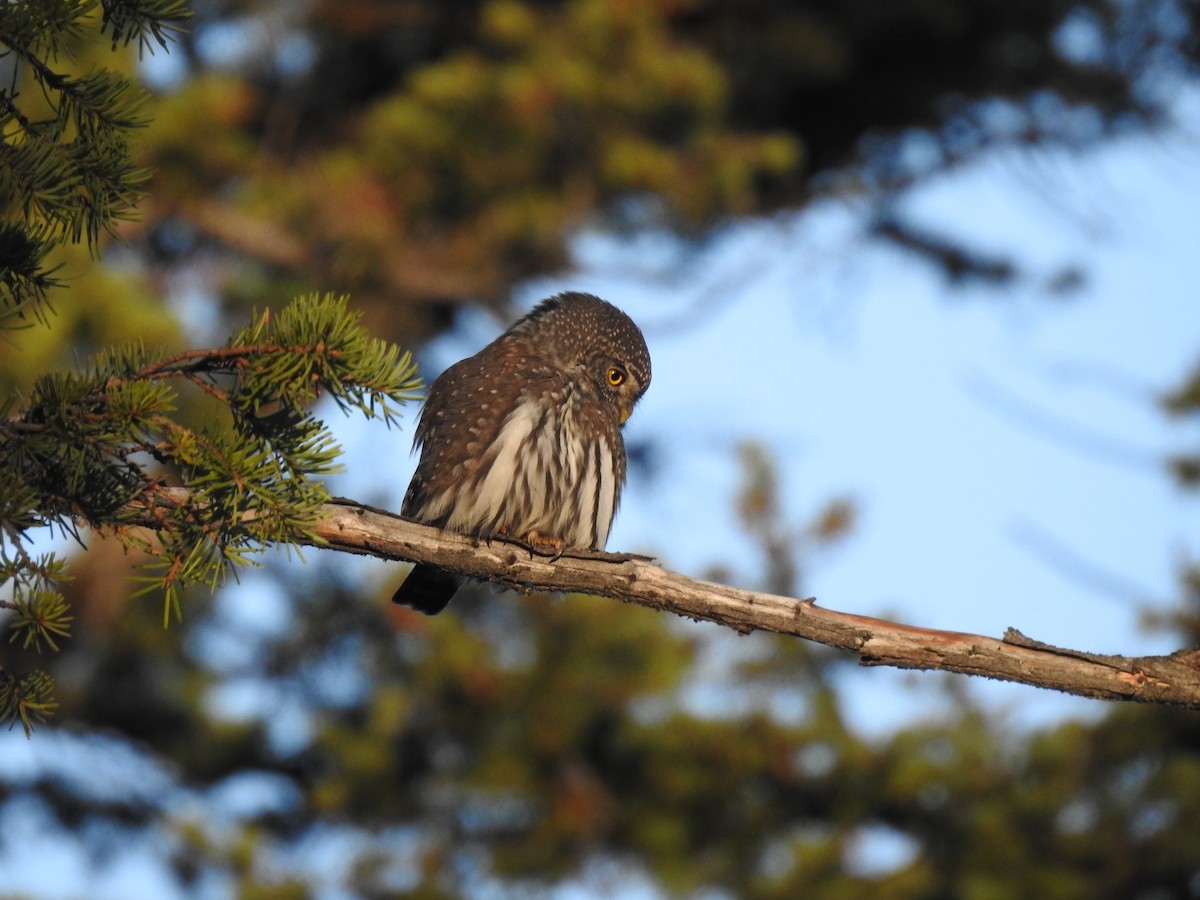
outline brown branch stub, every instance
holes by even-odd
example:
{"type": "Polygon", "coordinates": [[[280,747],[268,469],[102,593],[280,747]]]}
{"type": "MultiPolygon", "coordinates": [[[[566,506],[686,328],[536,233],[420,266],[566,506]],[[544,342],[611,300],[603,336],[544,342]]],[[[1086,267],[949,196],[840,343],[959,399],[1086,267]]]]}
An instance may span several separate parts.
{"type": "MultiPolygon", "coordinates": [[[[659,567],[642,557],[596,552],[575,553],[552,559],[502,539],[486,542],[412,522],[386,511],[339,499],[324,506],[324,516],[302,543],[388,559],[437,564],[477,578],[499,582],[521,590],[543,590],[595,594],[733,628],[743,634],[757,629],[795,636],[856,653],[864,665],[947,671],[1015,682],[1097,699],[1154,702],[1200,709],[1200,648],[1185,649],[1167,656],[1131,657],[1088,653],[1041,643],[1011,628],[1002,639],[967,633],[929,629],[828,609],[815,602],[761,593],[698,580],[659,567]]],[[[167,488],[167,496],[185,491],[167,488]]]]}

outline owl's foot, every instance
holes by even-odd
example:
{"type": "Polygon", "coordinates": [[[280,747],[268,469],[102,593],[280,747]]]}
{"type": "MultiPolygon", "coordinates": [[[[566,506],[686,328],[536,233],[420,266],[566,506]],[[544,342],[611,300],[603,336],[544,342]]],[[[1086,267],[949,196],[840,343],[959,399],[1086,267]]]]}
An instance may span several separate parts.
{"type": "Polygon", "coordinates": [[[525,543],[536,553],[556,559],[561,556],[566,547],[565,541],[560,538],[543,534],[536,530],[531,530],[520,538],[525,543]]]}

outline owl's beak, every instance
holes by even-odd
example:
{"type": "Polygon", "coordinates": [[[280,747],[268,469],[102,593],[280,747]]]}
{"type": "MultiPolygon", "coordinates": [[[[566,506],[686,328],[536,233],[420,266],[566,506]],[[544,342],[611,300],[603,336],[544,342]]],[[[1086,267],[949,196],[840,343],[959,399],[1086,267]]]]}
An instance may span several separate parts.
{"type": "Polygon", "coordinates": [[[619,422],[622,427],[627,422],[631,415],[632,411],[632,407],[622,407],[619,411],[619,422]]]}

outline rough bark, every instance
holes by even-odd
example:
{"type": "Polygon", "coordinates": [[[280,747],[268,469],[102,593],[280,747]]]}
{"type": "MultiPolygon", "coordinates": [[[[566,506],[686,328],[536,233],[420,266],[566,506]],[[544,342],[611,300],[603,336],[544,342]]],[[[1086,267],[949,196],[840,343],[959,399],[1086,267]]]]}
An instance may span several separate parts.
{"type": "Polygon", "coordinates": [[[1200,648],[1185,649],[1166,656],[1134,657],[1095,654],[1058,647],[1030,639],[1011,627],[1002,638],[924,628],[823,608],[813,598],[793,599],[698,580],[661,568],[643,556],[574,551],[553,560],[519,544],[497,539],[488,543],[414,523],[388,512],[340,500],[325,506],[326,515],[316,528],[314,545],[384,558],[437,564],[475,577],[504,583],[519,590],[567,591],[599,595],[729,627],[743,633],[760,630],[792,635],[856,653],[862,664],[948,671],[1021,683],[1097,699],[1142,701],[1200,708],[1200,648]]]}

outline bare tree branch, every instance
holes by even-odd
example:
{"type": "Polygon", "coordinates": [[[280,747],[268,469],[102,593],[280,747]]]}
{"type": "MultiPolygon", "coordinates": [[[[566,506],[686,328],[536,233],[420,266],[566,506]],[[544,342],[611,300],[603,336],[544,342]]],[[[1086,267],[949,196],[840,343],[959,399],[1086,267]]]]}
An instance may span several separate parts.
{"type": "Polygon", "coordinates": [[[922,628],[822,608],[812,599],[801,600],[744,590],[694,579],[656,566],[642,557],[597,553],[575,553],[553,560],[501,539],[488,544],[404,520],[393,514],[341,501],[326,506],[327,515],[315,531],[332,548],[387,558],[439,564],[466,574],[523,589],[570,591],[595,594],[722,625],[747,633],[756,629],[792,635],[860,654],[862,664],[952,671],[1027,684],[1098,699],[1156,702],[1200,708],[1200,649],[1184,650],[1170,655],[1134,658],[1086,653],[1034,641],[1012,628],[1001,638],[922,628]]]}
{"type": "MultiPolygon", "coordinates": [[[[917,627],[823,608],[812,599],[794,599],[697,580],[656,566],[647,558],[634,555],[571,551],[556,559],[539,555],[521,544],[499,539],[487,543],[406,520],[392,513],[340,499],[323,507],[323,517],[303,543],[382,558],[435,564],[481,579],[504,583],[519,590],[566,591],[598,595],[732,628],[742,633],[760,630],[792,635],[859,654],[862,665],[948,671],[1005,680],[1098,699],[1161,703],[1200,709],[1200,648],[1183,649],[1167,656],[1130,657],[1096,654],[1053,646],[1028,638],[1011,627],[1002,638],[917,627]]],[[[185,497],[183,489],[166,489],[161,500],[185,497]]]]}

